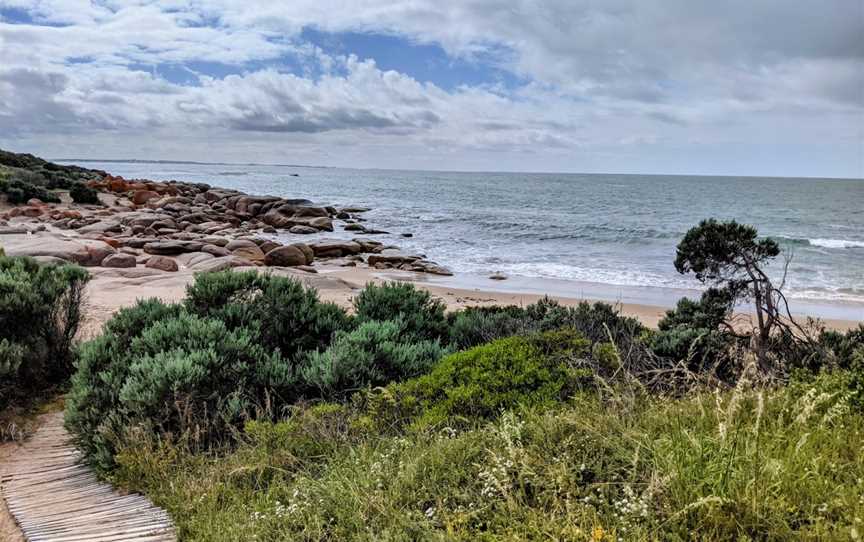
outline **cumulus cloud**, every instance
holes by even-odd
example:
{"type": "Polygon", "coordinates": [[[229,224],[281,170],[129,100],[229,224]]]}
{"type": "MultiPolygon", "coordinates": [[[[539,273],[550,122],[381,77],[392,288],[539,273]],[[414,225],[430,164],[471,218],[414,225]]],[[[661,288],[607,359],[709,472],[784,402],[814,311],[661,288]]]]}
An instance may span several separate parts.
{"type": "Polygon", "coordinates": [[[207,0],[108,0],[97,3],[80,0],[0,0],[0,143],[49,142],[55,134],[77,134],[95,140],[110,131],[114,146],[102,149],[115,156],[132,156],[147,129],[181,140],[189,157],[206,160],[218,132],[220,145],[228,145],[232,134],[258,146],[257,156],[281,153],[287,144],[314,147],[319,156],[332,156],[349,141],[367,149],[371,166],[439,166],[434,153],[446,153],[454,167],[516,167],[520,169],[616,169],[623,164],[656,164],[656,156],[671,158],[669,170],[691,166],[673,153],[698,146],[721,153],[750,144],[755,150],[747,159],[754,170],[792,172],[802,164],[778,170],[782,158],[805,146],[835,145],[812,169],[829,166],[846,175],[864,175],[864,142],[859,128],[864,121],[864,5],[846,0],[806,1],[755,0],[712,3],[677,0],[543,0],[414,0],[395,4],[384,0],[207,0]],[[450,86],[380,67],[374,59],[327,51],[303,38],[306,27],[337,36],[345,32],[396,37],[406,44],[438,45],[451,58],[485,70],[502,70],[519,82],[503,85],[492,80],[450,86]],[[760,139],[773,138],[768,162],[760,139]]]}

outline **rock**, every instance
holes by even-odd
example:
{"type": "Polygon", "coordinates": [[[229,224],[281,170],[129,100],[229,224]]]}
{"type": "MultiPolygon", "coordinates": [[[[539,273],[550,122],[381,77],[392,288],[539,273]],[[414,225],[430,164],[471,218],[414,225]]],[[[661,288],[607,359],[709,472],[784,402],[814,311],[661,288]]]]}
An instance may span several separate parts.
{"type": "Polygon", "coordinates": [[[340,212],[349,213],[362,213],[367,212],[371,210],[370,208],[362,207],[354,207],[348,206],[350,207],[344,207],[339,210],[340,212]]]}
{"type": "Polygon", "coordinates": [[[180,255],[175,259],[180,266],[191,267],[202,262],[216,258],[211,254],[203,252],[194,252],[180,255]]]}
{"type": "Polygon", "coordinates": [[[367,230],[366,229],[363,225],[355,223],[349,223],[351,224],[346,224],[343,229],[346,231],[353,231],[364,232],[367,230]]]}
{"type": "Polygon", "coordinates": [[[132,203],[136,205],[142,205],[147,203],[148,201],[159,198],[159,194],[156,192],[148,190],[137,190],[132,196],[132,203]]]}
{"type": "Polygon", "coordinates": [[[58,238],[48,235],[38,235],[34,234],[23,239],[4,242],[4,248],[7,255],[12,256],[28,256],[32,257],[47,256],[86,266],[98,266],[106,256],[114,253],[114,249],[102,241],[85,239],[67,240],[58,238]]]}
{"type": "MultiPolygon", "coordinates": [[[[233,255],[253,262],[265,260],[265,254],[258,246],[252,243],[252,246],[242,246],[230,251],[233,255]]],[[[230,247],[231,243],[230,242],[226,248],[230,247]]]]}
{"type": "Polygon", "coordinates": [[[233,252],[235,249],[247,247],[250,248],[258,248],[258,244],[250,239],[236,239],[231,241],[224,246],[228,250],[233,252]]]}
{"type": "Polygon", "coordinates": [[[308,264],[307,258],[303,251],[299,248],[295,246],[283,246],[274,249],[267,253],[264,260],[265,264],[269,266],[292,267],[302,265],[308,264]]]}
{"type": "Polygon", "coordinates": [[[298,248],[305,255],[306,259],[306,264],[311,264],[314,260],[315,254],[312,248],[308,245],[304,243],[295,243],[290,246],[298,248]]]}
{"type": "Polygon", "coordinates": [[[313,267],[308,265],[303,265],[301,266],[296,266],[295,269],[304,271],[308,273],[318,274],[318,270],[313,267]]]}
{"type": "Polygon", "coordinates": [[[61,212],[62,218],[73,219],[82,219],[82,213],[76,210],[68,209],[61,212]]]}
{"type": "Polygon", "coordinates": [[[492,280],[499,280],[497,281],[506,280],[508,277],[506,275],[500,272],[496,272],[492,274],[488,277],[488,278],[492,280]]]}
{"type": "Polygon", "coordinates": [[[327,231],[334,231],[332,220],[328,217],[320,217],[318,218],[314,218],[308,221],[308,225],[317,229],[327,231]]]}
{"type": "Polygon", "coordinates": [[[41,200],[37,198],[30,198],[26,203],[26,205],[31,206],[42,206],[46,204],[41,200]]]}
{"type": "Polygon", "coordinates": [[[406,238],[412,238],[413,236],[413,234],[411,233],[400,233],[401,237],[406,238]]]}
{"type": "MultiPolygon", "coordinates": [[[[44,214],[44,210],[38,206],[29,206],[27,207],[13,209],[13,212],[18,211],[17,215],[25,216],[32,218],[38,217],[44,214]]],[[[13,214],[10,212],[10,216],[13,214]]]]}
{"type": "Polygon", "coordinates": [[[151,256],[147,261],[145,265],[149,268],[156,269],[168,272],[176,272],[179,268],[177,262],[170,258],[163,256],[151,256]]]}
{"type": "Polygon", "coordinates": [[[189,268],[197,272],[214,272],[237,267],[245,267],[254,266],[253,262],[232,255],[232,256],[219,257],[197,263],[189,268]]]}
{"type": "Polygon", "coordinates": [[[359,238],[354,238],[353,241],[361,245],[362,249],[362,252],[377,252],[381,251],[383,247],[383,243],[379,241],[369,239],[359,238]]]}
{"type": "Polygon", "coordinates": [[[309,245],[316,257],[340,257],[349,254],[356,254],[362,252],[362,246],[358,243],[352,241],[334,240],[323,240],[309,245]]]}
{"type": "Polygon", "coordinates": [[[101,261],[101,267],[114,268],[128,268],[136,266],[136,257],[132,255],[124,253],[118,253],[107,256],[101,261]]]}
{"type": "Polygon", "coordinates": [[[263,242],[259,244],[259,248],[266,254],[272,250],[278,248],[282,246],[282,244],[271,240],[263,240],[263,242]]]}
{"type": "Polygon", "coordinates": [[[309,226],[297,225],[290,228],[289,232],[293,234],[313,234],[318,233],[318,230],[309,226]]]}
{"type": "Polygon", "coordinates": [[[201,252],[207,253],[217,257],[230,256],[232,252],[225,248],[220,246],[207,244],[201,248],[201,252]]]}
{"type": "Polygon", "coordinates": [[[117,220],[109,219],[107,220],[99,221],[89,225],[82,227],[78,229],[79,233],[103,233],[118,232],[122,231],[121,222],[117,220]]]}
{"type": "Polygon", "coordinates": [[[404,253],[398,250],[390,249],[381,251],[380,253],[370,255],[368,259],[368,264],[373,267],[380,263],[390,264],[397,266],[407,262],[413,262],[421,259],[420,255],[415,255],[404,253]]]}
{"type": "MultiPolygon", "coordinates": [[[[203,243],[196,241],[158,241],[145,244],[143,247],[145,253],[157,255],[176,255],[188,252],[199,252],[203,247],[203,243]]],[[[127,242],[125,246],[130,246],[127,242]]]]}
{"type": "Polygon", "coordinates": [[[202,241],[207,244],[214,245],[221,247],[225,247],[231,240],[221,237],[208,236],[203,238],[202,241]]]}

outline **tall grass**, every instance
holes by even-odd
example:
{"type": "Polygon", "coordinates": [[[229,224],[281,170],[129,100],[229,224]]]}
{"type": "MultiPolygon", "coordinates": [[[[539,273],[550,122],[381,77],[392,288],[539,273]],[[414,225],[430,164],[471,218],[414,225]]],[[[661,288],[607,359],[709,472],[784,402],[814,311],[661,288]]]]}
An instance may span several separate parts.
{"type": "Polygon", "coordinates": [[[287,421],[275,424],[256,422],[247,427],[248,441],[226,457],[186,453],[181,445],[133,436],[119,455],[114,480],[131,489],[143,490],[173,515],[183,540],[695,540],[857,540],[864,534],[864,432],[864,416],[851,407],[843,372],[783,387],[760,387],[743,379],[733,391],[696,393],[686,398],[672,399],[614,390],[580,395],[555,409],[506,412],[498,420],[459,431],[444,426],[395,436],[381,436],[356,427],[350,407],[329,405],[301,408],[287,421]]]}

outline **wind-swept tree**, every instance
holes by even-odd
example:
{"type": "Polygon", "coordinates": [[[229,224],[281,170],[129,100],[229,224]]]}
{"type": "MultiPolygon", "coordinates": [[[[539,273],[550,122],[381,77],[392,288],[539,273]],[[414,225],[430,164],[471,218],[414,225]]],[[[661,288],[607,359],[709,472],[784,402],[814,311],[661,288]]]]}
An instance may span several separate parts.
{"type": "Polygon", "coordinates": [[[693,273],[699,281],[723,293],[720,298],[726,300],[726,323],[729,324],[734,306],[739,302],[752,302],[756,315],[756,325],[754,331],[755,344],[760,363],[764,366],[767,362],[766,353],[773,335],[779,332],[786,333],[791,338],[795,336],[791,328],[801,329],[792,318],[782,289],[785,283],[785,269],[779,286],[775,286],[765,271],[766,266],[782,252],[774,239],[759,238],[756,228],[733,221],[721,222],[709,218],[688,231],[677,247],[675,263],[676,270],[681,274],[693,273]]]}

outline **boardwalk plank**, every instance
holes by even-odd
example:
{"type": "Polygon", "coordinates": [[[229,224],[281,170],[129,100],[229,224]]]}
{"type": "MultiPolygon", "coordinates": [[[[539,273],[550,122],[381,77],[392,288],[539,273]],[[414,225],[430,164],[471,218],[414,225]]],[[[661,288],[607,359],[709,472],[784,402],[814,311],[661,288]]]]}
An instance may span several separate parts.
{"type": "Polygon", "coordinates": [[[29,542],[167,542],[176,540],[172,522],[165,511],[153,505],[142,495],[120,493],[101,481],[81,462],[82,456],[74,447],[62,423],[62,413],[51,414],[36,434],[21,447],[16,455],[4,464],[0,473],[0,494],[29,542]]]}

